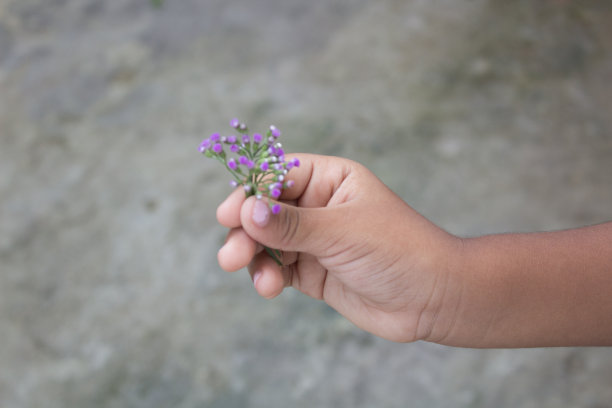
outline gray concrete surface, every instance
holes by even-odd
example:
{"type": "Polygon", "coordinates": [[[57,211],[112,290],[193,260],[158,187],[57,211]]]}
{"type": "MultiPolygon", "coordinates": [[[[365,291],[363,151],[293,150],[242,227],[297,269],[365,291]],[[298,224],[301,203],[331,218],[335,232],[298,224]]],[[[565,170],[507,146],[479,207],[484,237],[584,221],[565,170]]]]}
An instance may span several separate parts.
{"type": "Polygon", "coordinates": [[[216,252],[226,232],[214,222],[214,208],[229,191],[223,171],[195,151],[203,136],[226,128],[228,119],[237,115],[259,129],[273,122],[283,130],[286,149],[347,156],[365,163],[410,204],[446,229],[461,235],[563,228],[612,220],[612,5],[609,1],[397,0],[364,1],[232,0],[170,0],[159,10],[143,0],[0,0],[0,407],[114,407],[584,407],[612,407],[612,351],[605,348],[582,349],[484,350],[454,349],[425,343],[393,344],[359,331],[323,304],[291,291],[270,302],[257,297],[245,272],[225,274],[216,265],[216,252]]]}

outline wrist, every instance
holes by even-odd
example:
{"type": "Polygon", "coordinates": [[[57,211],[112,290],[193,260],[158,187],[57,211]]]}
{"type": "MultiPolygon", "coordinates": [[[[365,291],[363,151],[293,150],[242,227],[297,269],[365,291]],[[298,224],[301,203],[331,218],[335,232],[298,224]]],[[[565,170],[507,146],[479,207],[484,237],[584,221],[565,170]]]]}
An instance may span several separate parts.
{"type": "Polygon", "coordinates": [[[486,238],[465,238],[453,237],[454,241],[445,260],[445,264],[440,265],[442,276],[446,276],[444,280],[439,280],[444,285],[438,289],[441,293],[438,309],[429,334],[424,340],[446,345],[461,347],[488,347],[490,331],[504,309],[505,300],[503,288],[505,284],[503,275],[490,267],[493,260],[487,257],[486,244],[486,238]]]}
{"type": "Polygon", "coordinates": [[[459,312],[460,307],[464,301],[465,279],[464,269],[467,262],[466,239],[447,234],[442,241],[444,245],[437,245],[429,261],[429,266],[426,270],[431,271],[433,278],[432,288],[426,304],[419,316],[416,331],[416,338],[422,340],[446,345],[448,341],[452,341],[456,331],[456,326],[460,317],[459,312]]]}

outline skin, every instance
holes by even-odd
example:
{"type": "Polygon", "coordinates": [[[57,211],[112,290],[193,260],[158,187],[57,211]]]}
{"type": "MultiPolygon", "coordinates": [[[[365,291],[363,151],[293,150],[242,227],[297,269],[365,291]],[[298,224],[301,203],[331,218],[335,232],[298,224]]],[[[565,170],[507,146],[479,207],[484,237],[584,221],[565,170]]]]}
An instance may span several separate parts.
{"type": "Polygon", "coordinates": [[[290,286],[316,299],[323,300],[360,328],[392,341],[407,342],[422,340],[463,347],[523,347],[577,345],[612,345],[612,223],[566,231],[530,234],[510,234],[464,239],[449,234],[416,212],[362,165],[343,158],[298,154],[302,165],[288,173],[295,185],[281,194],[281,214],[271,216],[265,200],[246,199],[241,188],[234,191],[217,209],[218,222],[230,229],[225,245],[219,250],[218,259],[221,268],[231,273],[247,266],[257,292],[265,298],[273,298],[290,286]],[[262,245],[283,250],[281,268],[265,252],[262,245]]]}

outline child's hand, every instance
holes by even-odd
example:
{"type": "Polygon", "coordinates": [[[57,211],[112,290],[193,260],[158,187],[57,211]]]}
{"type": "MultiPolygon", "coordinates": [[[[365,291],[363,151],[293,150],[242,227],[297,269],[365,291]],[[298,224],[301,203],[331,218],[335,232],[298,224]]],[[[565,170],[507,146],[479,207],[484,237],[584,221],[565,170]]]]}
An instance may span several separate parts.
{"type": "Polygon", "coordinates": [[[448,234],[418,214],[390,190],[366,168],[352,161],[340,158],[300,154],[301,167],[291,171],[288,177],[296,182],[293,187],[284,191],[280,199],[283,204],[280,214],[272,215],[266,203],[253,197],[245,200],[243,189],[237,189],[218,207],[217,216],[219,222],[230,229],[227,240],[218,255],[219,264],[225,271],[235,271],[248,265],[258,293],[267,298],[276,297],[286,286],[291,286],[312,297],[323,300],[361,328],[388,339],[396,341],[441,338],[452,325],[453,314],[442,307],[445,294],[458,284],[450,272],[450,266],[455,266],[461,258],[461,240],[448,234]],[[263,250],[262,245],[282,250],[283,268],[279,267],[263,250]]]}

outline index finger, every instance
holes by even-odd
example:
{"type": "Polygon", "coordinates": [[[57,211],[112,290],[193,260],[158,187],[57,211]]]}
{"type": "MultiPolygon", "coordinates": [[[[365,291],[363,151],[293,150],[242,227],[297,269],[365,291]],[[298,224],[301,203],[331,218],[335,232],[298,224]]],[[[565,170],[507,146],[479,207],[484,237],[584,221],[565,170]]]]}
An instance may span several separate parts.
{"type": "Polygon", "coordinates": [[[326,206],[335,192],[352,171],[351,161],[337,157],[308,154],[301,154],[296,154],[286,155],[291,159],[298,157],[301,166],[292,168],[287,175],[287,179],[292,180],[294,184],[292,187],[283,190],[280,198],[284,201],[295,201],[299,207],[322,207],[326,206]]]}
{"type": "Polygon", "coordinates": [[[233,190],[229,195],[218,207],[216,213],[217,219],[220,224],[228,228],[236,228],[241,226],[240,215],[240,209],[245,200],[245,195],[244,190],[241,186],[233,190]]]}

